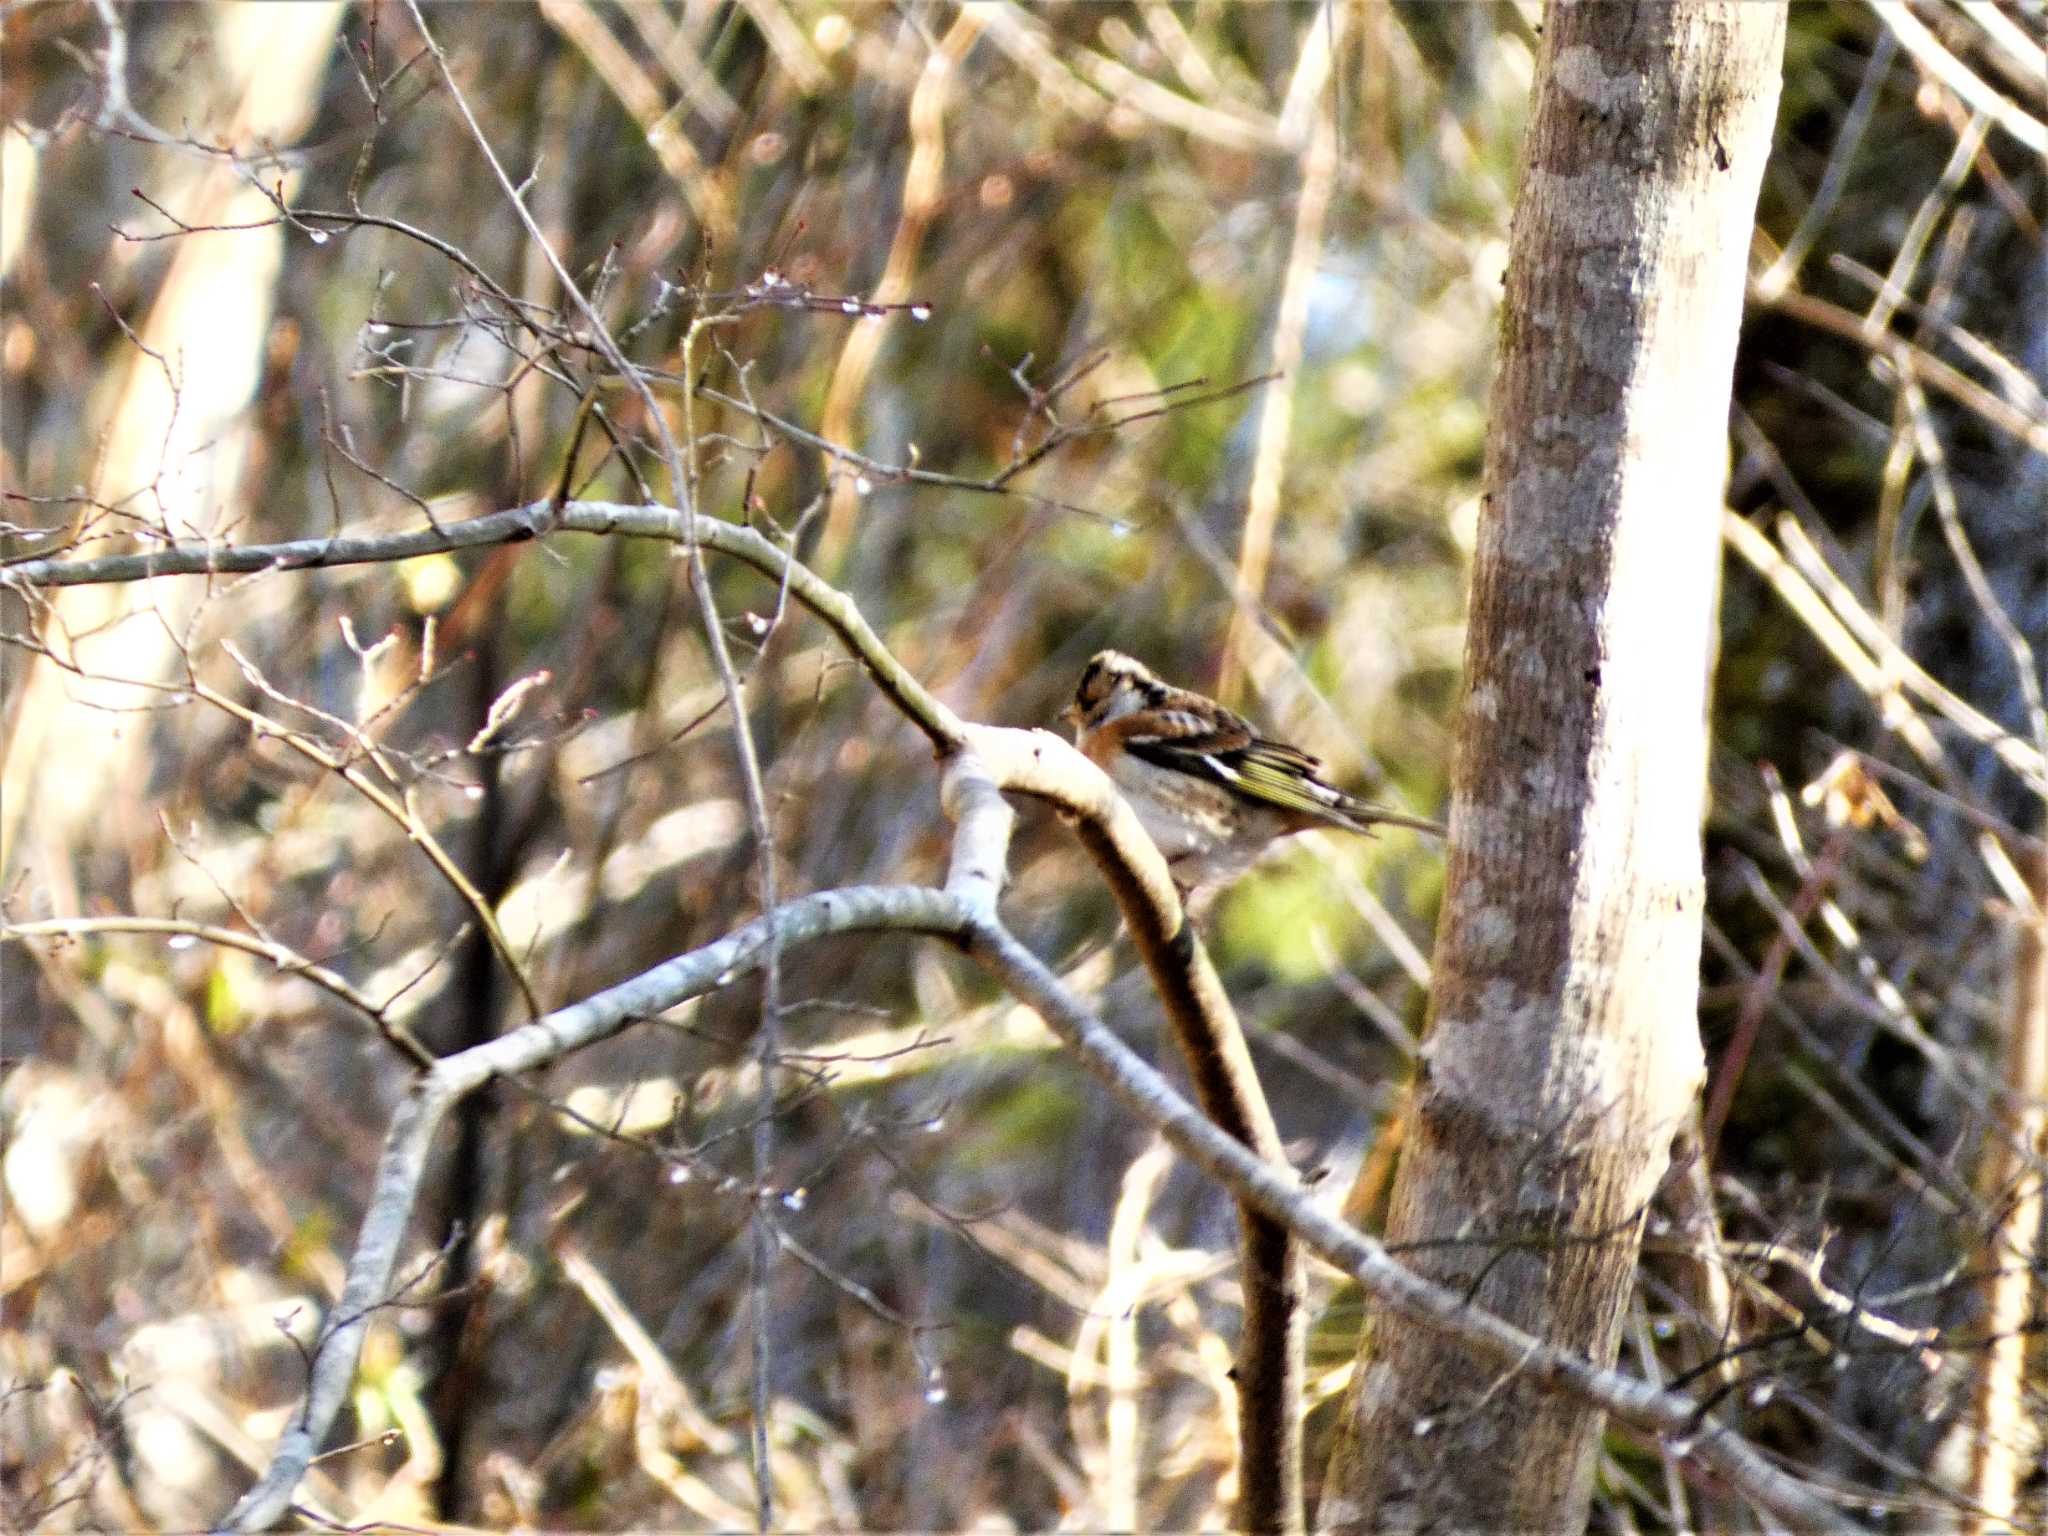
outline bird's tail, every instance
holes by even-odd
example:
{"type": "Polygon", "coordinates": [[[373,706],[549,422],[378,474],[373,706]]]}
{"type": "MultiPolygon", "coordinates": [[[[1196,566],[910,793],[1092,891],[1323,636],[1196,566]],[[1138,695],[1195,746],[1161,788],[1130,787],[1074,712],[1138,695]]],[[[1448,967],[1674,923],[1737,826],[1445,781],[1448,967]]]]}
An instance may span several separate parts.
{"type": "Polygon", "coordinates": [[[1430,820],[1387,809],[1347,795],[1335,809],[1361,831],[1369,831],[1372,827],[1382,825],[1401,827],[1417,831],[1442,839],[1447,838],[1447,829],[1442,825],[1430,820]]]}

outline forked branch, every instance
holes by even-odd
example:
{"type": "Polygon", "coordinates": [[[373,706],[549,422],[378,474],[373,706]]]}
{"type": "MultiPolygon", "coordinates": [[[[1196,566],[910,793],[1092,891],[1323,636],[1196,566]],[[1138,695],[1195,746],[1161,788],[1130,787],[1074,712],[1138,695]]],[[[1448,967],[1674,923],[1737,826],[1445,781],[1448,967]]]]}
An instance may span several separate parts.
{"type": "Polygon", "coordinates": [[[947,887],[853,887],[792,900],[715,942],[441,1062],[415,1082],[393,1119],[342,1296],[315,1351],[307,1397],[264,1475],[227,1517],[226,1529],[263,1530],[279,1520],[348,1396],[371,1317],[391,1301],[394,1274],[435,1130],[452,1107],[494,1077],[528,1072],[738,978],[762,963],[771,932],[782,946],[852,931],[918,933],[956,941],[1058,1032],[1129,1107],[1232,1192],[1245,1230],[1247,1318],[1239,1385],[1246,1412],[1243,1524],[1269,1527],[1299,1521],[1299,1240],[1338,1265],[1404,1318],[1452,1331],[1508,1368],[1576,1393],[1649,1432],[1668,1437],[1767,1510],[1806,1529],[1853,1530],[1834,1508],[1702,1413],[1698,1405],[1552,1348],[1413,1275],[1371,1239],[1314,1206],[1284,1161],[1229,1001],[1184,914],[1163,860],[1106,777],[1057,736],[965,723],[896,661],[850,599],[754,530],[657,506],[542,502],[457,523],[399,533],[245,546],[172,545],[142,554],[26,561],[0,571],[0,584],[26,589],[192,575],[376,563],[571,532],[658,538],[736,557],[776,581],[821,618],[947,762],[944,802],[959,824],[947,887]],[[1055,804],[1105,874],[1188,1056],[1203,1108],[1198,1110],[1136,1056],[1001,924],[996,909],[1011,816],[1003,792],[1025,793],[1055,804]]]}

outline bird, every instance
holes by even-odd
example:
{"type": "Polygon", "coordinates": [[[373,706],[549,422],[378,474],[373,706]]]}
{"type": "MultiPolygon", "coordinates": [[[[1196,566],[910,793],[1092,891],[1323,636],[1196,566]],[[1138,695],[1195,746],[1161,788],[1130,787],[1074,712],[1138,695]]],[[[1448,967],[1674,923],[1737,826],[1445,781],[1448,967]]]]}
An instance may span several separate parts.
{"type": "Polygon", "coordinates": [[[1435,822],[1383,809],[1342,792],[1322,778],[1320,760],[1295,747],[1263,736],[1246,719],[1204,695],[1169,685],[1141,662],[1116,650],[1103,650],[1090,660],[1061,719],[1074,727],[1076,746],[1114,781],[1163,855],[1181,892],[1220,887],[1241,875],[1278,839],[1316,827],[1368,834],[1375,825],[1395,825],[1444,836],[1435,822]]]}

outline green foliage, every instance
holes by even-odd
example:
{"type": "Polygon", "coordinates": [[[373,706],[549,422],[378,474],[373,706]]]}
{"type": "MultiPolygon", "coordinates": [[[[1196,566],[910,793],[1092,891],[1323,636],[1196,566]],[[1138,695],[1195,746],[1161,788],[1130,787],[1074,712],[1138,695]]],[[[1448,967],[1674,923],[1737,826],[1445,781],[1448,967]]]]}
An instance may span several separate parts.
{"type": "MultiPolygon", "coordinates": [[[[1224,963],[1253,965],[1282,983],[1300,985],[1325,979],[1331,951],[1344,952],[1357,937],[1354,918],[1334,889],[1333,877],[1315,858],[1299,855],[1263,863],[1256,876],[1233,885],[1218,904],[1214,945],[1224,963]]],[[[1355,857],[1369,879],[1382,858],[1379,841],[1344,840],[1346,857],[1355,857]]]]}
{"type": "Polygon", "coordinates": [[[1042,1156],[1046,1148],[1067,1145],[1079,1123],[1081,1108],[1075,1096],[1070,1073],[1062,1067],[1042,1069],[1014,1077],[984,1097],[978,1106],[974,1133],[956,1148],[963,1172],[993,1172],[1013,1170],[1017,1164],[1042,1156]]]}

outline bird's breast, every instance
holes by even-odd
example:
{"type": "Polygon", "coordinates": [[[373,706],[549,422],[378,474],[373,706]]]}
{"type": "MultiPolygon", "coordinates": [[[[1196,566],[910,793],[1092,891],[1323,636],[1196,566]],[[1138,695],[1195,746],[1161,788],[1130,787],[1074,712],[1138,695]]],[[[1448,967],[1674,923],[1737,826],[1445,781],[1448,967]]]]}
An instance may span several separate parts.
{"type": "Polygon", "coordinates": [[[1226,789],[1194,777],[1126,756],[1115,765],[1112,776],[1138,814],[1148,833],[1169,858],[1204,850],[1233,837],[1241,820],[1237,801],[1226,789]]]}

